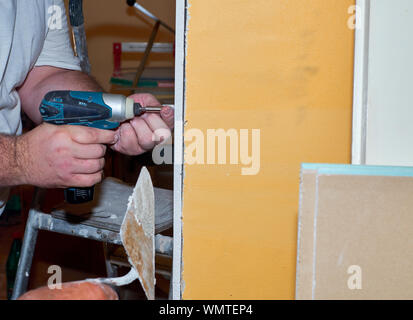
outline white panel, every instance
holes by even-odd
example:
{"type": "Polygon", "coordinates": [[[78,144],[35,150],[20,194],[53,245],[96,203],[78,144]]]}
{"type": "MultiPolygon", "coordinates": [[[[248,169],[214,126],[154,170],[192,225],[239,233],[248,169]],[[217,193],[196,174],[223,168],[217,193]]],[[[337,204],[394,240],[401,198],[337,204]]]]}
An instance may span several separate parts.
{"type": "Polygon", "coordinates": [[[413,166],[413,36],[413,0],[372,0],[370,11],[370,32],[368,53],[369,57],[368,62],[367,111],[366,164],[413,166]]]}
{"type": "MultiPolygon", "coordinates": [[[[369,38],[370,4],[370,0],[356,0],[356,19],[355,42],[354,71],[354,82],[353,105],[353,125],[352,132],[353,136],[352,151],[352,164],[358,165],[365,164],[366,148],[366,127],[367,105],[368,66],[369,38]]],[[[348,13],[353,13],[350,9],[348,13]]]]}
{"type": "Polygon", "coordinates": [[[175,45],[176,49],[175,58],[175,115],[174,138],[174,203],[174,213],[173,236],[174,241],[173,254],[172,279],[172,300],[180,300],[182,290],[181,286],[182,256],[182,215],[183,157],[184,107],[185,73],[185,41],[186,19],[186,0],[176,0],[176,28],[175,45]]]}

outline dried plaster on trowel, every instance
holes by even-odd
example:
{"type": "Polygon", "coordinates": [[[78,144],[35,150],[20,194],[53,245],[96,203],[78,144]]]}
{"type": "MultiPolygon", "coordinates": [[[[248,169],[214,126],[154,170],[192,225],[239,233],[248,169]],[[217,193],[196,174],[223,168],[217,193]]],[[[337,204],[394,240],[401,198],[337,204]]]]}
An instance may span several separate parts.
{"type": "Polygon", "coordinates": [[[144,167],[141,171],[139,178],[131,196],[130,195],[126,214],[122,224],[120,233],[122,241],[129,258],[129,261],[133,267],[127,275],[117,278],[91,280],[119,286],[128,284],[138,278],[143,288],[148,299],[152,301],[155,297],[155,223],[154,190],[148,170],[144,167]]]}

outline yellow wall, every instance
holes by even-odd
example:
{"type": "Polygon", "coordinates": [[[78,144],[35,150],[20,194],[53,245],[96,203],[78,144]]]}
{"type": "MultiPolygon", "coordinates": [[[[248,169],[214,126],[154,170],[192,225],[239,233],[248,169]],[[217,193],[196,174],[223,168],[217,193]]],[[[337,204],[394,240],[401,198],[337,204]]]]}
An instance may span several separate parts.
{"type": "Polygon", "coordinates": [[[185,165],[183,216],[183,299],[210,298],[273,298],[290,299],[294,297],[299,177],[300,162],[346,163],[350,162],[353,59],[354,32],[347,27],[348,8],[355,0],[226,0],[190,1],[189,12],[186,67],[186,129],[199,128],[205,132],[209,128],[261,128],[261,170],[257,176],[240,176],[240,166],[228,165],[185,165]]]}

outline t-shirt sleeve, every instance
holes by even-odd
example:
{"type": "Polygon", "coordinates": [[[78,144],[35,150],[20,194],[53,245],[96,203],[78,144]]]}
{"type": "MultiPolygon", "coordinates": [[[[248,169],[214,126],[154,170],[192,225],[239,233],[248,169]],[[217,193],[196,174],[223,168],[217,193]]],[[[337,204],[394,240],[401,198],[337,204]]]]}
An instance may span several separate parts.
{"type": "Polygon", "coordinates": [[[39,57],[34,66],[50,66],[73,70],[81,70],[80,65],[80,60],[74,55],[70,40],[65,7],[63,1],[64,0],[55,0],[53,6],[48,7],[47,18],[48,16],[47,25],[47,32],[43,47],[39,57]]]}

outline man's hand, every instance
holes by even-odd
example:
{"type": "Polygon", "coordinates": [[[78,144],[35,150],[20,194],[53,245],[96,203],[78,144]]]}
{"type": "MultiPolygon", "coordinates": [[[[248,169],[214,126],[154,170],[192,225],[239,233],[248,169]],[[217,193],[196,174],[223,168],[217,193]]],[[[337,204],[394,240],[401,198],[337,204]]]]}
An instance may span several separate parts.
{"type": "MultiPolygon", "coordinates": [[[[151,113],[146,113],[129,121],[122,123],[116,132],[116,142],[111,148],[117,151],[129,155],[139,155],[154,148],[154,146],[168,139],[171,135],[171,129],[173,128],[174,116],[173,108],[168,107],[164,107],[159,114],[151,113]]],[[[135,102],[139,102],[143,107],[148,106],[159,106],[161,105],[153,95],[149,94],[135,94],[130,96],[135,102]]]]}
{"type": "Polygon", "coordinates": [[[106,149],[105,144],[113,144],[115,141],[115,132],[110,130],[103,130],[80,126],[69,126],[65,125],[59,126],[44,123],[27,133],[17,138],[16,152],[18,165],[22,174],[22,183],[34,185],[42,187],[86,187],[91,186],[101,181],[103,172],[104,163],[104,156],[106,149]]]}

